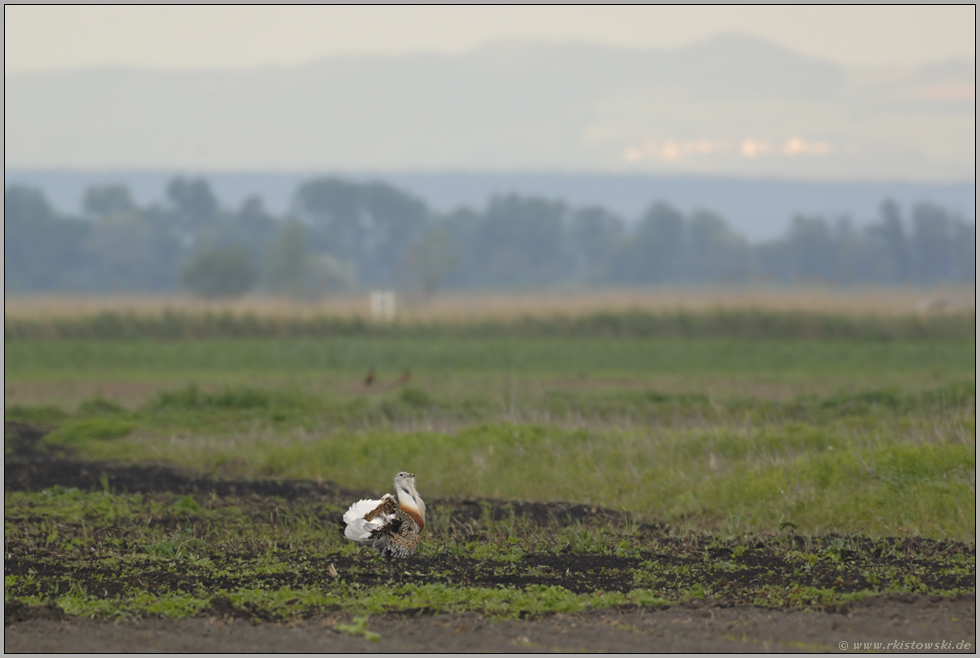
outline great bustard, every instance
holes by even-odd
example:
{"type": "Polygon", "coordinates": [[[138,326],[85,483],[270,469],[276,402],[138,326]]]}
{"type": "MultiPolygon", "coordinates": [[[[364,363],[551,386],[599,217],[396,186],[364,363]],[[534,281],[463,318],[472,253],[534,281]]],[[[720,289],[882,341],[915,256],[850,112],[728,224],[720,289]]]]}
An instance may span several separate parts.
{"type": "Polygon", "coordinates": [[[424,527],[425,517],[425,504],[415,487],[415,474],[400,472],[393,478],[397,499],[389,494],[385,494],[380,501],[364,499],[353,503],[343,517],[346,526],[344,534],[348,539],[377,549],[387,562],[390,576],[392,571],[391,562],[392,557],[404,558],[413,554],[420,544],[419,534],[424,527]]]}

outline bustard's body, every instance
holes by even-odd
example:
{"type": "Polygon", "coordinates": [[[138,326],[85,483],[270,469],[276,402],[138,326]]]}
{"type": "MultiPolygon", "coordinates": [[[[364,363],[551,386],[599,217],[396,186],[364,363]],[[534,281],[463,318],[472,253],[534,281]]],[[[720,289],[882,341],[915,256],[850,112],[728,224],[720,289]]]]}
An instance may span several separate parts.
{"type": "Polygon", "coordinates": [[[415,475],[401,471],[395,477],[394,482],[397,498],[385,493],[381,500],[361,500],[351,505],[343,517],[346,524],[345,536],[352,541],[375,548],[390,562],[392,557],[404,558],[414,553],[420,544],[419,534],[424,526],[425,518],[425,504],[415,488],[415,475]]]}

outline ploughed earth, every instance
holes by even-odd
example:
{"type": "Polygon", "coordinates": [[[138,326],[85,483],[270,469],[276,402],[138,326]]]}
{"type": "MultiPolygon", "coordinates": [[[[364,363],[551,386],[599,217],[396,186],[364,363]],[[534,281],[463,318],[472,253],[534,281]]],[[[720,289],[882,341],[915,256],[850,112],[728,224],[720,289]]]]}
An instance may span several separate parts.
{"type": "MultiPolygon", "coordinates": [[[[323,608],[283,622],[257,607],[236,607],[227,597],[216,595],[197,617],[177,620],[157,617],[117,621],[69,616],[53,602],[33,606],[5,596],[5,652],[208,651],[365,652],[500,651],[840,651],[976,651],[975,574],[940,568],[940,556],[954,552],[975,556],[975,545],[913,537],[874,540],[850,537],[838,555],[846,563],[848,550],[862,553],[862,565],[849,569],[825,559],[812,564],[804,577],[786,561],[785,552],[760,539],[736,552],[722,545],[700,549],[693,559],[689,539],[674,536],[657,526],[640,526],[634,532],[657,539],[649,555],[626,556],[580,552],[569,546],[550,553],[529,552],[503,565],[456,553],[417,558],[393,577],[394,585],[435,580],[468,587],[559,586],[573,593],[627,592],[636,587],[635,573],[647,559],[677,567],[667,588],[684,592],[700,586],[711,595],[653,607],[624,606],[501,620],[473,614],[445,614],[422,607],[363,618],[342,610],[323,608]],[[799,590],[800,586],[842,592],[874,591],[878,594],[841,604],[800,606],[758,605],[760,587],[768,592],[799,590]],[[867,559],[885,561],[892,570],[914,561],[922,592],[973,591],[956,596],[888,591],[889,587],[871,580],[867,559]],[[714,562],[740,567],[716,570],[714,562]]],[[[41,446],[43,432],[24,423],[5,423],[5,491],[40,491],[53,487],[124,492],[227,498],[237,507],[267,509],[271,501],[320,500],[338,505],[370,492],[349,491],[326,482],[215,480],[167,466],[80,461],[41,446]]],[[[367,550],[354,556],[332,555],[328,565],[308,564],[294,572],[235,577],[209,575],[206,570],[166,571],[148,566],[140,585],[160,591],[183,592],[258,587],[317,587],[328,568],[365,587],[393,582],[367,550]]],[[[459,528],[474,528],[478,519],[521,517],[524,523],[544,526],[562,520],[622,524],[626,519],[618,512],[583,505],[504,501],[432,500],[429,510],[448,510],[459,528]]],[[[118,575],[36,554],[6,539],[4,576],[27,576],[46,583],[71,582],[92,592],[97,581],[107,597],[133,584],[118,575]]],[[[797,538],[811,550],[843,546],[840,536],[797,538]]],[[[209,559],[220,567],[221,554],[214,552],[209,559]]],[[[261,557],[237,553],[239,562],[261,557]]]]}

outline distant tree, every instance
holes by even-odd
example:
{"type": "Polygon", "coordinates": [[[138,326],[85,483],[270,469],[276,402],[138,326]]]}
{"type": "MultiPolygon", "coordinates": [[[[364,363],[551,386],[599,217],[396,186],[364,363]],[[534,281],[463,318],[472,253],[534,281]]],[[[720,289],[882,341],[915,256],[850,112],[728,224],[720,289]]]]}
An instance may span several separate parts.
{"type": "Polygon", "coordinates": [[[5,221],[10,220],[25,222],[46,222],[56,219],[56,214],[41,190],[24,186],[15,185],[5,188],[4,211],[5,221]]]}
{"type": "Polygon", "coordinates": [[[863,279],[864,262],[867,256],[867,250],[863,243],[861,234],[854,227],[852,220],[846,216],[838,219],[834,229],[834,238],[837,244],[837,262],[832,279],[834,283],[845,285],[857,283],[863,279]]]}
{"type": "Polygon", "coordinates": [[[912,241],[913,259],[917,282],[925,284],[951,280],[953,271],[952,264],[953,247],[951,242],[952,230],[950,218],[944,209],[929,203],[918,203],[912,209],[912,241]]]}
{"type": "Polygon", "coordinates": [[[275,227],[275,220],[267,210],[261,197],[253,195],[245,199],[235,218],[239,225],[249,230],[253,230],[257,228],[264,231],[271,226],[275,227]]]}
{"type": "Polygon", "coordinates": [[[828,282],[833,279],[837,258],[837,246],[831,227],[825,218],[799,215],[793,218],[784,244],[791,264],[790,277],[793,282],[819,281],[828,282]]]}
{"type": "Polygon", "coordinates": [[[634,283],[656,283],[673,282],[679,280],[686,249],[685,238],[685,219],[682,213],[666,203],[656,202],[650,206],[641,218],[627,251],[623,264],[629,272],[628,279],[634,283]]]}
{"type": "Polygon", "coordinates": [[[883,201],[873,222],[859,229],[849,220],[797,215],[779,238],[751,245],[718,215],[703,210],[685,214],[663,202],[650,205],[633,228],[602,207],[570,208],[561,201],[520,195],[495,195],[483,210],[464,208],[433,216],[419,198],[383,183],[359,183],[326,178],[304,182],[294,196],[295,219],[274,218],[259,197],[249,197],[237,210],[222,210],[205,179],[174,178],[167,186],[167,204],[136,207],[125,185],[100,185],[86,189],[82,206],[92,222],[59,215],[39,190],[15,185],[5,188],[4,289],[13,293],[51,291],[168,291],[180,286],[206,297],[241,295],[259,281],[271,291],[304,298],[364,284],[414,289],[430,294],[441,288],[546,287],[555,285],[693,283],[743,281],[756,276],[783,283],[817,281],[839,285],[868,282],[882,284],[976,282],[976,224],[931,203],[919,203],[906,213],[892,200],[883,201]]]}
{"type": "Polygon", "coordinates": [[[560,279],[566,272],[563,249],[566,208],[563,203],[541,198],[516,195],[494,196],[472,236],[473,242],[469,255],[470,262],[481,271],[484,284],[509,287],[547,285],[560,279]]]}
{"type": "Polygon", "coordinates": [[[209,184],[204,178],[192,179],[178,177],[170,181],[167,188],[167,198],[181,222],[186,228],[195,229],[206,223],[215,219],[218,211],[218,204],[209,184]]]}
{"type": "Polygon", "coordinates": [[[694,213],[688,221],[689,245],[689,253],[682,269],[684,280],[695,283],[714,282],[730,282],[746,280],[751,270],[748,246],[745,239],[733,232],[721,217],[708,211],[700,210],[694,213]]]}
{"type": "Polygon", "coordinates": [[[432,231],[445,235],[447,249],[456,256],[456,265],[447,272],[442,285],[449,287],[465,288],[471,286],[478,285],[483,271],[474,265],[474,258],[478,253],[479,246],[475,237],[483,218],[482,213],[470,208],[460,207],[444,215],[439,215],[434,218],[432,231]]]}
{"type": "Polygon", "coordinates": [[[82,244],[93,229],[90,223],[59,217],[40,190],[16,185],[5,188],[4,203],[4,289],[14,292],[28,292],[84,289],[83,274],[88,264],[82,244]]]}
{"type": "Polygon", "coordinates": [[[886,199],[879,207],[879,222],[871,225],[867,229],[867,254],[866,272],[862,278],[883,283],[903,283],[911,281],[914,276],[910,241],[904,229],[899,206],[892,199],[886,199]]]}
{"type": "Polygon", "coordinates": [[[83,209],[87,215],[97,218],[102,218],[132,211],[135,207],[128,187],[124,185],[101,185],[87,188],[83,198],[83,209]]]}
{"type": "Polygon", "coordinates": [[[88,279],[87,287],[99,291],[128,291],[132,292],[173,290],[177,283],[181,250],[176,236],[137,211],[104,217],[94,224],[83,245],[90,264],[84,273],[88,279]]]}
{"type": "Polygon", "coordinates": [[[953,223],[952,240],[952,275],[954,281],[975,284],[976,280],[976,226],[967,222],[960,218],[955,218],[953,223]]]}
{"type": "Polygon", "coordinates": [[[408,246],[424,232],[428,217],[428,211],[423,201],[412,195],[383,183],[356,183],[330,178],[323,178],[306,182],[297,189],[293,203],[297,216],[312,228],[311,242],[338,257],[353,260],[360,280],[374,284],[390,285],[394,283],[395,273],[403,259],[408,246]]]}
{"type": "Polygon", "coordinates": [[[258,277],[258,272],[251,254],[243,248],[205,250],[195,253],[180,270],[180,282],[183,287],[206,299],[241,296],[254,286],[258,277]]]}
{"type": "Polygon", "coordinates": [[[417,282],[425,296],[431,296],[443,282],[448,274],[459,263],[459,255],[454,251],[450,236],[446,233],[433,231],[425,235],[411,246],[406,254],[405,267],[409,280],[417,282]]]}
{"type": "Polygon", "coordinates": [[[570,216],[566,237],[566,242],[573,271],[580,280],[593,283],[603,282],[610,276],[614,254],[625,238],[624,224],[620,218],[602,207],[592,206],[573,211],[570,216]]]}
{"type": "MultiPolygon", "coordinates": [[[[260,279],[266,279],[265,267],[267,260],[267,253],[279,230],[281,222],[268,213],[259,197],[252,196],[247,199],[238,210],[230,212],[220,212],[215,220],[201,226],[194,232],[192,243],[197,250],[238,248],[247,250],[258,268],[260,279]]],[[[185,236],[185,246],[188,241],[185,236]]]]}
{"type": "Polygon", "coordinates": [[[283,224],[268,251],[267,274],[270,289],[275,292],[287,294],[294,297],[300,297],[311,292],[308,288],[308,279],[310,272],[310,262],[306,244],[306,228],[294,219],[283,224]]]}

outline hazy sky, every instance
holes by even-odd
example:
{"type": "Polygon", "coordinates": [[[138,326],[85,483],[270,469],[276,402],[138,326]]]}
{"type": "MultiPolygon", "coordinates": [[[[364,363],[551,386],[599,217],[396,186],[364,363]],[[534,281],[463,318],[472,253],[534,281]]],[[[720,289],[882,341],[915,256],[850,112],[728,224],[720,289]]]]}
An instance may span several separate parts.
{"type": "Polygon", "coordinates": [[[850,66],[913,65],[952,58],[975,59],[975,6],[960,6],[656,7],[574,7],[560,6],[508,7],[218,6],[5,6],[5,72],[109,65],[157,69],[249,68],[272,64],[298,64],[335,53],[463,52],[491,41],[511,38],[585,41],[630,48],[675,48],[721,33],[737,32],[761,37],[801,52],[850,66]]]}

